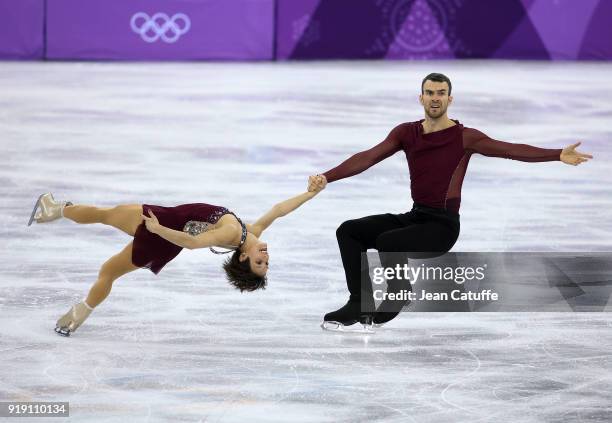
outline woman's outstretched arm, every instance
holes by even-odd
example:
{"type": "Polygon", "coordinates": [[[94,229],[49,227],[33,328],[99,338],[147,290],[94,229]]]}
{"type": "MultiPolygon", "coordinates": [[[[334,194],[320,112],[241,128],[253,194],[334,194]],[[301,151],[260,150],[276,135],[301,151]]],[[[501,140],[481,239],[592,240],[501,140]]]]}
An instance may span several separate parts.
{"type": "Polygon", "coordinates": [[[252,225],[251,230],[256,236],[260,236],[262,232],[266,229],[278,218],[287,215],[318,194],[323,188],[321,188],[314,191],[308,191],[286,200],[275,205],[266,213],[262,216],[252,225]]]}

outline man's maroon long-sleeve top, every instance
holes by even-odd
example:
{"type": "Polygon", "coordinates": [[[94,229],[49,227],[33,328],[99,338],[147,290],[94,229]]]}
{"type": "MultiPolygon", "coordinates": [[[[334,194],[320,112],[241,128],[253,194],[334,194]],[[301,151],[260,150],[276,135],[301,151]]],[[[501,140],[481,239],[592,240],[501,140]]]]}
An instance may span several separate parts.
{"type": "Polygon", "coordinates": [[[431,207],[442,208],[455,212],[459,211],[462,185],[470,157],[474,153],[528,162],[540,162],[560,160],[561,149],[545,149],[523,144],[515,144],[492,139],[476,129],[465,127],[456,120],[456,125],[440,131],[424,134],[422,120],[400,124],[391,131],[385,140],[372,148],[354,155],[336,167],[324,173],[327,181],[331,182],[358,174],[403,149],[407,158],[410,175],[412,200],[416,203],[431,207]]]}

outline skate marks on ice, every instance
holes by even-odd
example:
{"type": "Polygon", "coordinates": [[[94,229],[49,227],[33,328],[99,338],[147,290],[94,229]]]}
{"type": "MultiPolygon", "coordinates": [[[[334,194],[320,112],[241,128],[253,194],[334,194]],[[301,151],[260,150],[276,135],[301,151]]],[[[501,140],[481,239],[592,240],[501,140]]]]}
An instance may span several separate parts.
{"type": "MultiPolygon", "coordinates": [[[[179,293],[154,298],[160,293],[148,293],[138,300],[136,287],[127,288],[118,295],[118,302],[98,311],[72,338],[60,338],[50,331],[54,316],[51,309],[28,308],[20,311],[25,320],[16,320],[16,328],[3,332],[3,340],[15,349],[2,351],[3,396],[21,395],[70,400],[74,417],[123,415],[139,420],[151,415],[153,419],[174,418],[236,421],[247,418],[265,422],[268,413],[279,416],[294,412],[308,417],[304,421],[405,421],[405,414],[418,421],[465,421],[469,418],[485,420],[493,416],[504,421],[549,421],[571,411],[571,420],[607,411],[612,363],[609,353],[611,322],[602,315],[578,316],[563,314],[532,315],[407,313],[379,330],[375,336],[336,334],[322,336],[308,305],[291,306],[267,313],[261,297],[245,297],[234,305],[198,304],[206,291],[193,286],[194,296],[185,291],[191,282],[179,282],[179,293]],[[290,308],[294,318],[287,319],[290,308]]],[[[304,295],[305,303],[315,302],[315,295],[304,295]]],[[[130,285],[146,284],[145,280],[130,280],[130,285]]],[[[218,290],[213,288],[210,297],[218,299],[218,290]]],[[[271,291],[274,302],[283,299],[271,291]]],[[[19,310],[11,307],[10,315],[19,310]]]]}

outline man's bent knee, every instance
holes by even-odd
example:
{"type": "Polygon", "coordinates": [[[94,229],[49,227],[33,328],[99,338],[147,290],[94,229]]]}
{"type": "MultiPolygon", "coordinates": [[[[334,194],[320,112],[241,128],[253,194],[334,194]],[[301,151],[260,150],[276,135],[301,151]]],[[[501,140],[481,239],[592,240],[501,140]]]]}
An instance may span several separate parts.
{"type": "Polygon", "coordinates": [[[355,232],[356,227],[355,220],[348,220],[340,224],[336,231],[336,237],[339,239],[352,234],[355,232]]]}

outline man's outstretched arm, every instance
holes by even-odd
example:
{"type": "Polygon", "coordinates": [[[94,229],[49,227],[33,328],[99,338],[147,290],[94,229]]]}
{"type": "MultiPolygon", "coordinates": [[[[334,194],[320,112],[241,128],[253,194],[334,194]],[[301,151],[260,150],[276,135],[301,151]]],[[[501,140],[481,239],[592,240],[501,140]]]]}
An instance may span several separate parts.
{"type": "Polygon", "coordinates": [[[549,149],[541,148],[525,144],[516,144],[492,139],[481,132],[471,128],[464,129],[464,146],[465,150],[482,154],[491,157],[499,157],[528,162],[562,161],[567,164],[577,165],[594,157],[591,155],[576,151],[575,149],[580,143],[573,144],[563,149],[549,149]]]}
{"type": "Polygon", "coordinates": [[[327,171],[321,175],[317,175],[309,177],[309,190],[313,190],[315,186],[319,186],[328,182],[332,182],[359,174],[379,162],[394,154],[402,149],[401,135],[404,129],[402,125],[397,125],[383,141],[370,149],[355,154],[336,167],[327,171]]]}

